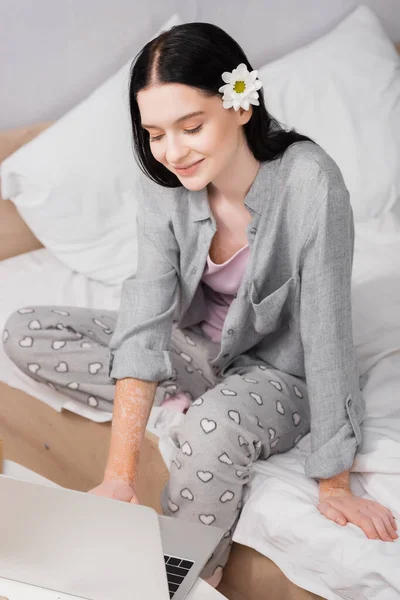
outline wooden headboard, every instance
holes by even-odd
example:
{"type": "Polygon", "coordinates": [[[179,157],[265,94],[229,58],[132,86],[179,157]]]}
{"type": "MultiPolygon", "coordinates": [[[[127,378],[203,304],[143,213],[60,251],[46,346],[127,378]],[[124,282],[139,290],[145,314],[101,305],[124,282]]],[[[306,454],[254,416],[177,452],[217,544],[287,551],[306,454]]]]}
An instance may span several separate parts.
{"type": "MultiPolygon", "coordinates": [[[[15,207],[10,201],[3,201],[0,196],[0,261],[7,258],[43,247],[41,243],[34,235],[20,216],[15,207]]],[[[44,122],[25,127],[18,128],[0,132],[0,162],[24,144],[28,142],[53,123],[51,122],[44,122]]],[[[395,47],[400,55],[400,41],[395,47]]]]}
{"type": "MultiPolygon", "coordinates": [[[[35,236],[23,220],[17,211],[15,205],[9,200],[4,201],[0,195],[0,261],[13,256],[44,247],[35,236]]],[[[16,128],[0,132],[0,163],[20,147],[28,142],[35,137],[45,129],[50,126],[51,122],[45,122],[26,127],[16,128]]]]}

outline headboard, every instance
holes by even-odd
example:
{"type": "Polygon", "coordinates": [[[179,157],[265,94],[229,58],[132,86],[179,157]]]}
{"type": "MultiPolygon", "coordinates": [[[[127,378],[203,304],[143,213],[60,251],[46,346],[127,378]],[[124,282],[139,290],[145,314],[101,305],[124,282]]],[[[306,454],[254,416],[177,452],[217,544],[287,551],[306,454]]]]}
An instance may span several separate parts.
{"type": "MultiPolygon", "coordinates": [[[[43,247],[43,246],[28,227],[18,213],[14,204],[10,200],[5,201],[0,197],[0,261],[10,257],[43,247]]],[[[30,141],[45,129],[50,126],[51,122],[44,122],[24,127],[12,129],[0,132],[0,162],[10,155],[20,147],[30,141]]]]}
{"type": "MultiPolygon", "coordinates": [[[[10,201],[4,201],[0,196],[0,260],[44,247],[41,243],[34,235],[20,216],[15,207],[10,201]]],[[[0,162],[7,156],[11,154],[18,148],[32,139],[45,129],[50,126],[52,121],[38,123],[24,127],[12,129],[6,131],[0,132],[0,162]]],[[[400,55],[400,43],[395,46],[400,55]]]]}

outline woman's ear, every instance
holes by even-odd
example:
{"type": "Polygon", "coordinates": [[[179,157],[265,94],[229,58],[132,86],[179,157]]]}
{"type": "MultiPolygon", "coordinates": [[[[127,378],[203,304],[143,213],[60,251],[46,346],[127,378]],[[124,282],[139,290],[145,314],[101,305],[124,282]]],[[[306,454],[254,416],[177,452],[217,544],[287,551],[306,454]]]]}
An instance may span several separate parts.
{"type": "Polygon", "coordinates": [[[248,110],[246,110],[241,107],[239,108],[238,115],[239,121],[241,125],[243,125],[247,123],[250,119],[253,113],[253,109],[251,104],[248,110]]]}

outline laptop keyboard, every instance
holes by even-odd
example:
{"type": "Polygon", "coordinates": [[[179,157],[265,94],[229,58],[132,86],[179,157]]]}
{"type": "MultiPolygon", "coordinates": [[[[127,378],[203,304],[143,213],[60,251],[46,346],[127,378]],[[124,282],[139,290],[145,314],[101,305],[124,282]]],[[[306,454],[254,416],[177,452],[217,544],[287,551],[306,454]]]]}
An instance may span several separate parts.
{"type": "Polygon", "coordinates": [[[175,593],[178,589],[182,582],[185,578],[192,566],[193,566],[194,562],[176,557],[164,555],[165,562],[168,582],[170,599],[172,599],[175,593]]]}

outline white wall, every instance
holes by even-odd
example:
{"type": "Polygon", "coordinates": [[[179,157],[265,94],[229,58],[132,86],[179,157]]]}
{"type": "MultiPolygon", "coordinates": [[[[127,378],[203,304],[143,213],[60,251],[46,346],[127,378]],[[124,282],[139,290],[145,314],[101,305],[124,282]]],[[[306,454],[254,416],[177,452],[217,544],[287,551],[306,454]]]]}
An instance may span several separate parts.
{"type": "MultiPolygon", "coordinates": [[[[149,0],[15,0],[0,0],[0,129],[58,118],[82,99],[137,52],[150,36],[175,12],[179,12],[185,21],[205,21],[218,24],[239,41],[255,69],[268,60],[274,59],[314,39],[334,26],[360,2],[356,0],[149,0]]],[[[364,0],[380,16],[391,38],[400,42],[400,0],[364,0]]]]}

